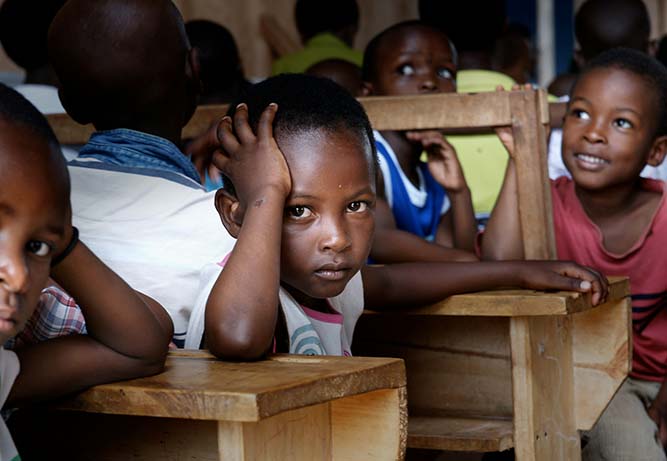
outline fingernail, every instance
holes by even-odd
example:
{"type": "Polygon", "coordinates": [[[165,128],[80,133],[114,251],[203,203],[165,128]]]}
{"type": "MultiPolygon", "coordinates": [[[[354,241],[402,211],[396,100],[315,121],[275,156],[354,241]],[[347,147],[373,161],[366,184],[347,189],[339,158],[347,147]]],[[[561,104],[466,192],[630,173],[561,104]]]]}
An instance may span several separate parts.
{"type": "Polygon", "coordinates": [[[269,107],[274,108],[278,107],[277,106],[277,104],[275,103],[271,103],[270,102],[269,107]]]}
{"type": "Polygon", "coordinates": [[[245,107],[245,103],[239,103],[236,107],[237,110],[242,108],[245,107]]]}
{"type": "Polygon", "coordinates": [[[583,290],[590,290],[591,286],[591,283],[588,281],[582,281],[580,284],[580,288],[583,290]]]}

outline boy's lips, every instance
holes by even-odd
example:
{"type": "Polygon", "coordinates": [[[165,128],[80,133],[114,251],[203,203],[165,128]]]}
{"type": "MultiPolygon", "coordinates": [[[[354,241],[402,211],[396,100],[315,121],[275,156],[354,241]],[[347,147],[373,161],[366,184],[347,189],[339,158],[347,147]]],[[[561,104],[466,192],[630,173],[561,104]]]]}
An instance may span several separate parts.
{"type": "Polygon", "coordinates": [[[331,263],[333,264],[326,264],[315,270],[315,275],[320,278],[330,281],[338,281],[342,280],[347,277],[350,270],[351,269],[343,264],[331,263]]]}
{"type": "Polygon", "coordinates": [[[585,170],[596,171],[602,168],[606,165],[611,164],[608,160],[602,157],[596,155],[584,153],[575,153],[574,157],[579,167],[585,170]]]}
{"type": "Polygon", "coordinates": [[[6,332],[14,329],[18,321],[13,317],[17,314],[17,309],[3,304],[0,308],[0,331],[6,332]]]}

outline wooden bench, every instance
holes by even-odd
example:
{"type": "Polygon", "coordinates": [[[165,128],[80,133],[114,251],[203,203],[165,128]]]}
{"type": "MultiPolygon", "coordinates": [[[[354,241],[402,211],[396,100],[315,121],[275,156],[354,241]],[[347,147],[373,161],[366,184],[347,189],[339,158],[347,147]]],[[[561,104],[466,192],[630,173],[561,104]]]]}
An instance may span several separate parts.
{"type": "Polygon", "coordinates": [[[396,460],[404,457],[407,420],[404,366],[402,360],[379,358],[315,357],[276,355],[264,361],[249,363],[223,363],[204,351],[170,352],[164,373],[152,377],[98,386],[49,407],[20,411],[16,422],[15,439],[25,461],[64,458],[76,460],[159,460],[164,461],[227,460],[396,460]]]}
{"type": "MultiPolygon", "coordinates": [[[[622,382],[630,367],[631,329],[627,282],[616,280],[608,304],[592,310],[586,297],[570,293],[537,294],[529,291],[493,292],[456,296],[429,308],[423,308],[407,315],[368,315],[363,317],[355,334],[355,352],[402,356],[406,358],[411,414],[408,444],[414,447],[469,451],[492,451],[514,447],[518,460],[580,459],[579,430],[590,428],[622,382]]],[[[457,132],[488,130],[500,126],[511,126],[514,131],[519,194],[518,201],[525,254],[528,259],[555,259],[555,248],[546,161],[546,129],[549,122],[549,106],[543,91],[361,98],[375,129],[383,130],[440,129],[457,132]]],[[[86,142],[92,130],[75,124],[66,116],[50,116],[49,120],[62,143],[79,144],[86,142]]],[[[225,113],[224,106],[208,106],[199,108],[183,133],[184,137],[196,136],[225,113]]]]}

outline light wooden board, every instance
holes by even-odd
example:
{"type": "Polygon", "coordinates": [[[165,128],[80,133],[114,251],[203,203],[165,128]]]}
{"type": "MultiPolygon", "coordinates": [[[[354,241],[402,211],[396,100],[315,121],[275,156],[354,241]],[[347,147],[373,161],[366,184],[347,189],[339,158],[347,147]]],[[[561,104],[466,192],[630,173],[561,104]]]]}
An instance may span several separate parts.
{"type": "Polygon", "coordinates": [[[511,418],[503,419],[492,419],[453,417],[412,417],[409,422],[409,430],[408,443],[410,447],[417,448],[456,451],[469,451],[482,452],[503,451],[513,447],[513,424],[511,418]],[[447,433],[447,437],[442,437],[443,433],[447,433]]]}
{"type": "MultiPolygon", "coordinates": [[[[483,130],[498,126],[508,126],[517,121],[512,118],[511,100],[519,95],[525,99],[524,104],[535,104],[538,92],[534,91],[523,91],[515,93],[443,94],[404,96],[367,97],[358,99],[364,105],[374,129],[384,130],[439,129],[450,129],[483,130]]],[[[91,125],[82,126],[75,122],[65,114],[55,114],[47,117],[58,138],[62,144],[85,144],[93,130],[91,125]]],[[[192,118],[182,131],[183,138],[196,137],[225,115],[227,109],[226,105],[199,106],[192,118]]],[[[548,110],[540,109],[540,113],[532,115],[542,124],[547,124],[549,119],[548,110]]]]}
{"type": "Polygon", "coordinates": [[[401,360],[380,358],[314,357],[279,355],[269,360],[247,363],[234,363],[188,357],[168,356],[165,373],[146,378],[97,386],[59,404],[57,408],[104,413],[230,421],[256,421],[285,411],[380,389],[399,388],[405,386],[404,366],[401,360]]]}

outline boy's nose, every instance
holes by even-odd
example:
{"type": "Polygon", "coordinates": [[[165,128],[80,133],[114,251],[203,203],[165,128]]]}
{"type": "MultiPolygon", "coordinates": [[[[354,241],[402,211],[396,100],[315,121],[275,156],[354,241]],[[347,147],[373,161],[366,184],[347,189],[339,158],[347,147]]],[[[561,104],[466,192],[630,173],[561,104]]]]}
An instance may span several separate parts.
{"type": "Polygon", "coordinates": [[[431,76],[426,76],[422,81],[420,86],[420,90],[423,92],[432,92],[437,91],[437,87],[435,79],[431,76]]]}
{"type": "Polygon", "coordinates": [[[605,142],[606,138],[603,128],[600,123],[590,123],[584,133],[584,139],[591,143],[596,143],[605,142]]]}
{"type": "Polygon", "coordinates": [[[29,272],[27,264],[21,252],[2,248],[0,251],[0,283],[7,291],[15,293],[23,293],[27,290],[29,283],[29,272]]]}
{"type": "Polygon", "coordinates": [[[338,253],[343,251],[351,245],[351,241],[348,230],[344,224],[340,222],[335,222],[338,220],[331,220],[323,223],[324,231],[320,243],[320,251],[332,251],[338,253]]]}

